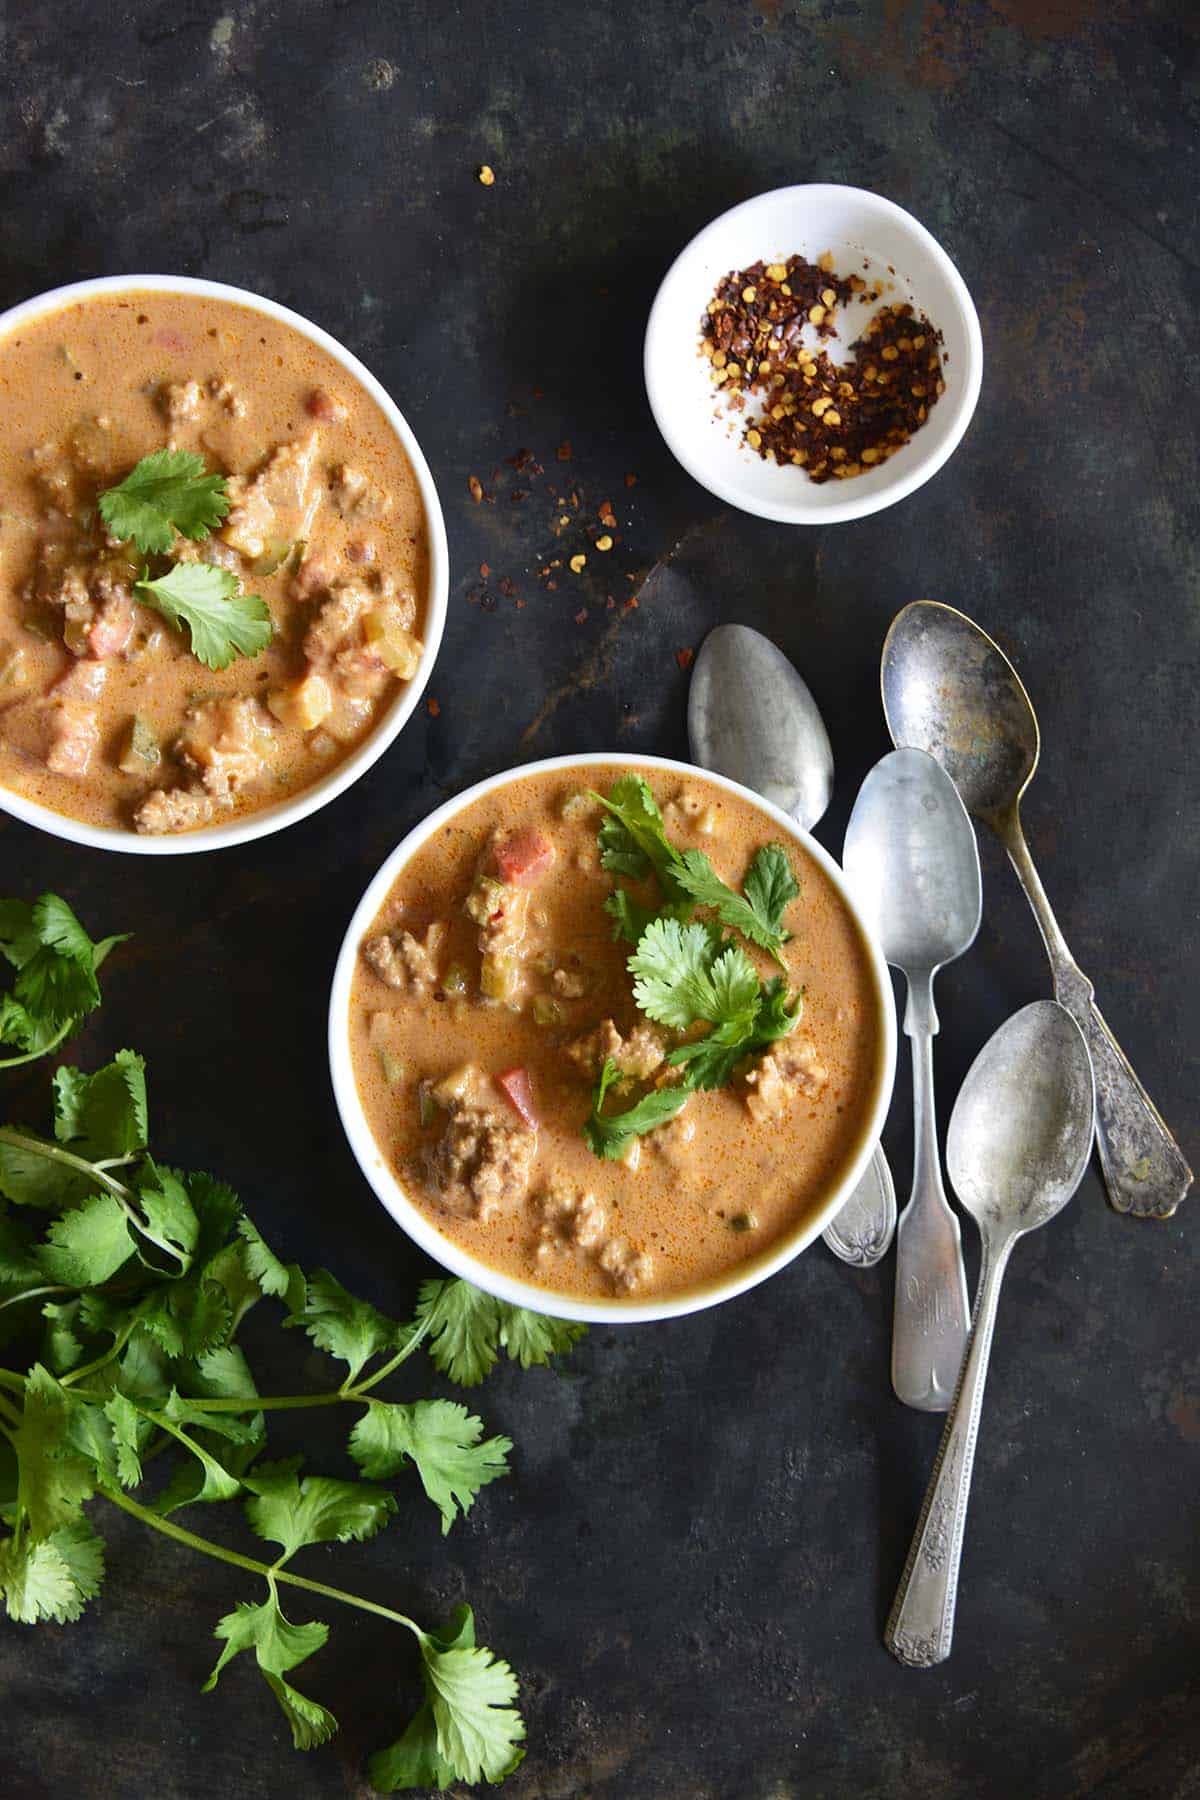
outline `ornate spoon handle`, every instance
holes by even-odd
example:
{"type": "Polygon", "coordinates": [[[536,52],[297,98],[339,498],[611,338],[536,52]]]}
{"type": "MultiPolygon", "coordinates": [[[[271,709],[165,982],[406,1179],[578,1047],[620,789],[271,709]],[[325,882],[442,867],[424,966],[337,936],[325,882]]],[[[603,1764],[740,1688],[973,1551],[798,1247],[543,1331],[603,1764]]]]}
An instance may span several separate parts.
{"type": "Polygon", "coordinates": [[[1091,1056],[1095,1081],[1097,1147],[1111,1203],[1117,1210],[1142,1217],[1167,1218],[1175,1211],[1191,1186],[1192,1172],[1181,1150],[1133,1070],[1096,1005],[1093,986],[1075,962],[1051,908],[1015,814],[1000,823],[1000,834],[1036,917],[1051,962],[1056,998],[1069,1011],[1084,1034],[1091,1056]]]}
{"type": "Polygon", "coordinates": [[[1015,1236],[1010,1234],[996,1247],[985,1233],[975,1316],[957,1387],[907,1561],[884,1636],[885,1644],[899,1660],[914,1667],[929,1667],[947,1659],[951,1649],[958,1578],[976,1443],[1001,1283],[1015,1236]]]}
{"type": "Polygon", "coordinates": [[[871,1267],[881,1261],[890,1247],[895,1232],[897,1210],[893,1177],[881,1146],[876,1146],[870,1164],[854,1191],[822,1235],[827,1247],[843,1261],[854,1266],[871,1267]]]}

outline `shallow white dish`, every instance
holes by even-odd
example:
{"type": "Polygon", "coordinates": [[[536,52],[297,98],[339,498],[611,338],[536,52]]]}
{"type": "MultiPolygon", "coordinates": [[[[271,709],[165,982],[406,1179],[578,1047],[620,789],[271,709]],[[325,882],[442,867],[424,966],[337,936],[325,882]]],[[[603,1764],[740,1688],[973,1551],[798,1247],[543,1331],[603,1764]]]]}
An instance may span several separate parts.
{"type": "Polygon", "coordinates": [[[890,1100],[896,1060],[896,1022],[891,979],[840,869],[825,850],[782,811],[726,777],[705,770],[704,779],[754,804],[772,820],[782,841],[797,842],[821,866],[857,923],[867,948],[881,1022],[880,1056],[871,1115],[855,1157],[823,1205],[788,1238],[719,1280],[692,1290],[648,1300],[588,1300],[516,1280],[479,1261],[441,1233],[429,1217],[409,1200],[370,1128],[354,1079],[348,1027],[352,983],[361,942],[401,870],[421,846],[479,797],[533,775],[627,762],[694,779],[695,765],[665,758],[614,752],[591,752],[547,759],[495,774],[440,806],[409,833],[383,863],[354,911],[336,963],[330,1002],[328,1040],[333,1091],[342,1124],[362,1172],[389,1214],[420,1247],[447,1269],[501,1299],[536,1311],[578,1320],[615,1323],[664,1320],[710,1307],[754,1286],[786,1265],[816,1239],[839,1211],[863,1175],[884,1125],[890,1100]]]}
{"type": "MultiPolygon", "coordinates": [[[[975,306],[954,264],[925,227],[895,203],[865,190],[830,183],[780,188],[748,200],[715,219],[686,246],[663,279],[650,314],[644,348],[644,375],[651,408],[668,447],[692,476],[721,499],[754,515],[785,523],[819,526],[862,517],[895,503],[924,483],[945,463],[964,435],[977,403],[982,375],[982,340],[975,306]],[[700,320],[719,281],[730,271],[799,254],[814,262],[830,250],[838,273],[888,282],[879,304],[909,301],[942,331],[945,390],[912,440],[881,465],[849,480],[814,485],[800,468],[767,462],[740,441],[748,414],[732,412],[713,390],[708,360],[699,354],[700,320]]],[[[840,311],[849,336],[827,340],[832,361],[841,360],[875,308],[855,303],[840,311]]]]}
{"type": "Polygon", "coordinates": [[[446,535],[440,503],[429,467],[409,424],[381,384],[352,353],[317,325],[274,301],[233,286],[197,278],[147,274],[131,274],[84,281],[49,290],[0,314],[0,355],[5,336],[34,319],[89,297],[134,291],[180,293],[238,304],[292,327],[337,360],[377,404],[398,438],[415,476],[425,514],[428,534],[429,576],[425,598],[423,652],[414,677],[399,692],[366,739],[330,773],[295,796],[222,823],[187,833],[158,836],[87,824],[52,810],[0,786],[0,810],[62,839],[105,850],[144,855],[185,855],[246,843],[294,824],[334,800],[376,762],[398,735],[420,701],[438,653],[446,621],[449,577],[446,535]]]}

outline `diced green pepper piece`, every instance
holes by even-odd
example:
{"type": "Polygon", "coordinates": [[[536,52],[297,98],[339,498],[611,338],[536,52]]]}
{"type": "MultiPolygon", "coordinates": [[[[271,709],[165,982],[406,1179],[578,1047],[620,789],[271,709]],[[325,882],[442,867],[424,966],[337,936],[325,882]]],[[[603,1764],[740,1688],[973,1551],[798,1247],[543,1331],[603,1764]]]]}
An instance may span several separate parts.
{"type": "Polygon", "coordinates": [[[402,1083],[406,1075],[406,1064],[387,1049],[381,1047],[378,1052],[381,1066],[385,1079],[389,1085],[396,1086],[402,1083]]]}
{"type": "Polygon", "coordinates": [[[533,999],[533,1013],[536,1023],[543,1026],[559,1025],[562,1021],[562,1009],[559,1003],[554,997],[539,993],[533,999]]]}
{"type": "Polygon", "coordinates": [[[423,1083],[418,1090],[418,1102],[420,1123],[423,1129],[427,1129],[433,1124],[438,1112],[437,1104],[427,1086],[423,1083]]]}
{"type": "Polygon", "coordinates": [[[484,955],[481,963],[480,988],[482,995],[489,1000],[507,1003],[514,997],[519,982],[520,970],[517,960],[510,954],[497,954],[484,955]]]}
{"type": "Polygon", "coordinates": [[[446,993],[453,995],[461,995],[466,993],[468,985],[468,976],[465,967],[455,961],[449,965],[442,980],[441,986],[446,993]]]}
{"type": "Polygon", "coordinates": [[[752,1211],[745,1211],[734,1215],[729,1220],[730,1228],[737,1233],[746,1233],[757,1229],[759,1221],[756,1214],[752,1211]]]}
{"type": "Polygon", "coordinates": [[[118,764],[121,771],[131,775],[148,776],[157,769],[161,756],[158,738],[152,726],[139,715],[135,715],[130,724],[128,742],[118,764]]]}

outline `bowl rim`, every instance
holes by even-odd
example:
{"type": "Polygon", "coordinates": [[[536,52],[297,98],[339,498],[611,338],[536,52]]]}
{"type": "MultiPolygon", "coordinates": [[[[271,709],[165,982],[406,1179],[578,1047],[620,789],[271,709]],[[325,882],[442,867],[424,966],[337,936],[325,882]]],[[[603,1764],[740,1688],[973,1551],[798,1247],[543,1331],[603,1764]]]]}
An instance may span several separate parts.
{"type": "MultiPolygon", "coordinates": [[[[968,289],[954,262],[928,229],[902,206],[873,191],[838,183],[806,183],[767,190],[734,205],[702,227],[677,254],[660,282],[648,318],[643,347],[643,375],[650,407],[661,435],[675,458],[700,485],[736,509],[777,523],[812,526],[849,522],[879,512],[908,496],[935,475],[957,448],[973,418],[981,389],[984,346],[977,311],[968,289]],[[755,499],[711,471],[696,439],[673,425],[666,389],[665,361],[659,346],[672,287],[688,273],[688,260],[699,259],[708,245],[738,217],[785,198],[795,204],[835,196],[850,197],[867,212],[890,220],[924,247],[945,279],[964,331],[967,353],[963,385],[957,392],[953,424],[944,441],[919,454],[914,464],[875,495],[853,496],[809,510],[803,498],[783,503],[755,499]]],[[[919,433],[909,443],[920,446],[919,433]]]]}
{"type": "Polygon", "coordinates": [[[230,284],[197,277],[130,272],[88,279],[45,290],[0,313],[0,352],[9,333],[25,323],[91,297],[129,292],[175,293],[230,302],[288,325],[332,356],[376,403],[401,445],[414,474],[426,519],[429,562],[425,609],[424,649],[417,670],[367,737],[330,772],[291,798],[194,832],[153,836],[122,828],[92,825],[59,813],[0,784],[0,811],[58,838],[92,848],[126,854],[157,856],[197,854],[241,845],[280,831],[328,805],[366,773],[393,743],[417,707],[426,688],[440,648],[448,615],[449,557],[442,507],[428,462],[407,419],[380,382],[354,353],[310,319],[270,298],[230,284]]]}
{"type": "Polygon", "coordinates": [[[730,778],[678,759],[623,751],[590,751],[546,758],[493,773],[441,804],[403,836],[371,879],[353,911],[338,954],[331,986],[328,1020],[328,1048],[333,1094],[342,1127],[364,1178],[391,1217],[422,1250],[448,1270],[502,1300],[537,1312],[585,1322],[611,1324],[660,1321],[704,1310],[751,1289],[793,1261],[832,1221],[863,1175],[881,1135],[890,1103],[896,1067],[897,1027],[891,976],[843,873],[829,852],[779,808],[730,778]],[[510,1277],[454,1244],[406,1195],[372,1132],[355,1083],[348,1027],[351,992],[360,941],[402,868],[436,831],[480,798],[529,777],[605,765],[645,768],[709,782],[754,805],[819,864],[848,909],[866,948],[879,1010],[881,1037],[871,1114],[856,1151],[824,1204],[775,1247],[712,1282],[655,1299],[601,1300],[562,1293],[510,1277]]]}

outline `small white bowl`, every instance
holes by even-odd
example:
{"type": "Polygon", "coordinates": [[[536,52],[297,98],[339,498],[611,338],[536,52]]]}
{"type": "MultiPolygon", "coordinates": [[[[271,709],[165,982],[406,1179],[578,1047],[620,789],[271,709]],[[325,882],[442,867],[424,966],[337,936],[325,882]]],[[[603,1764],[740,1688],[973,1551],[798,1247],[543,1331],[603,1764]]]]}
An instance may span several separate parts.
{"type": "MultiPolygon", "coordinates": [[[[976,309],[954,264],[925,227],[897,204],[865,190],[830,183],[781,188],[750,199],[715,219],[686,246],[663,279],[649,317],[644,350],[644,375],[651,408],[667,445],[690,475],[721,499],[749,513],[786,524],[823,525],[861,518],[895,503],[923,484],[945,463],[965,433],[977,403],[982,375],[982,341],[976,309]],[[888,283],[878,304],[909,302],[942,332],[945,390],[911,440],[883,464],[849,480],[814,484],[800,468],[767,462],[740,441],[748,415],[731,410],[713,388],[708,360],[700,354],[700,320],[720,279],[761,259],[768,262],[799,254],[814,262],[828,250],[840,275],[856,273],[888,283]]],[[[871,310],[856,304],[840,310],[852,338],[859,337],[871,310]]],[[[827,343],[834,362],[850,345],[836,336],[827,343]]]]}
{"type": "Polygon", "coordinates": [[[372,766],[396,738],[419,703],[432,671],[446,623],[449,581],[447,544],[442,512],[433,477],[413,431],[382,385],[350,351],[317,325],[271,299],[228,285],[199,278],[131,273],[73,283],[42,293],[0,314],[0,356],[6,335],[32,320],[87,298],[135,291],[178,293],[234,303],[290,326],[338,361],[377,404],[401,445],[414,474],[425,514],[429,557],[428,587],[425,598],[423,652],[414,677],[402,688],[365,740],[329,773],[294,796],[222,823],[182,834],[142,835],[131,829],[92,826],[34,802],[0,785],[0,810],[61,839],[104,850],[143,855],[185,855],[247,843],[298,822],[332,801],[372,766]]]}
{"type": "Polygon", "coordinates": [[[370,882],[352,917],[335,967],[329,1012],[328,1043],[333,1090],[342,1125],[364,1176],[390,1215],[419,1247],[450,1271],[503,1300],[539,1312],[590,1322],[623,1323],[664,1320],[708,1308],[757,1285],[797,1257],[838,1213],[863,1174],[884,1126],[891,1095],[896,1059],[896,1021],[891,978],[839,867],[822,847],[778,808],[724,776],[705,770],[704,779],[755,805],[773,822],[781,840],[797,842],[822,868],[858,925],[866,946],[881,1025],[879,1060],[869,1123],[854,1157],[820,1209],[773,1249],[703,1286],[651,1300],[588,1299],[515,1280],[469,1254],[449,1238],[408,1197],[371,1130],[354,1079],[349,1033],[351,989],[361,942],[402,869],[416,852],[476,799],[531,776],[622,763],[656,769],[678,777],[695,778],[695,766],[664,757],[592,752],[547,759],[495,774],[440,806],[402,840],[370,882]]]}

